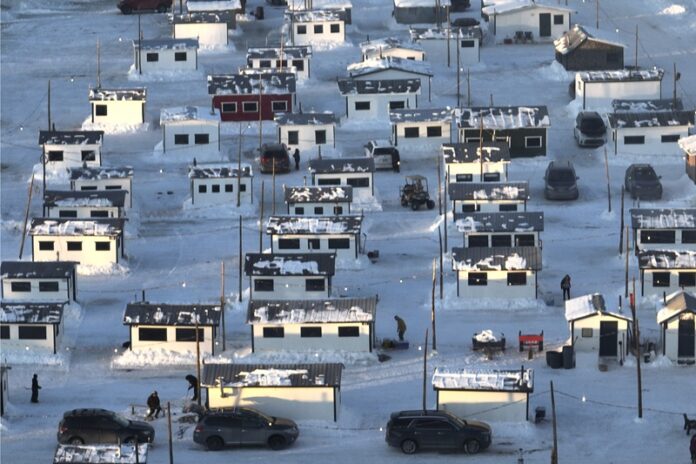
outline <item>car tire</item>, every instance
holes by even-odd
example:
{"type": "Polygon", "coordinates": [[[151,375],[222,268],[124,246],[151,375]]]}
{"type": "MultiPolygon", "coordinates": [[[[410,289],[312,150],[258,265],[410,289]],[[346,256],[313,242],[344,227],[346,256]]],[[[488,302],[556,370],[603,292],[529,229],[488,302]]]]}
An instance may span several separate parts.
{"type": "Polygon", "coordinates": [[[126,15],[130,15],[132,12],[132,8],[127,6],[125,6],[121,8],[121,10],[122,14],[126,15]]]}
{"type": "Polygon", "coordinates": [[[407,201],[403,199],[401,201],[401,206],[403,207],[407,207],[408,205],[408,201],[407,201]]]}
{"type": "Polygon", "coordinates": [[[284,449],[287,443],[286,439],[282,436],[278,435],[274,435],[269,438],[268,442],[268,446],[273,450],[279,450],[284,449]]]}
{"type": "Polygon", "coordinates": [[[418,210],[420,205],[416,202],[415,201],[411,202],[411,208],[413,211],[417,211],[418,210]]]}
{"type": "Polygon", "coordinates": [[[418,445],[414,440],[408,439],[403,441],[402,440],[400,447],[403,453],[409,455],[414,454],[416,453],[418,449],[418,445]]]}
{"type": "Polygon", "coordinates": [[[467,441],[466,441],[464,445],[464,448],[467,454],[476,454],[481,450],[481,446],[479,441],[475,439],[471,439],[467,441]]]}
{"type": "Polygon", "coordinates": [[[224,445],[223,439],[217,436],[212,436],[207,438],[206,443],[207,449],[210,451],[218,451],[222,449],[224,445]]]}
{"type": "Polygon", "coordinates": [[[435,205],[435,202],[432,200],[428,200],[427,203],[427,208],[430,210],[434,209],[435,205]]]}
{"type": "Polygon", "coordinates": [[[156,10],[159,13],[165,13],[168,11],[168,7],[166,4],[162,4],[158,6],[156,10]]]}
{"type": "Polygon", "coordinates": [[[68,442],[69,444],[77,446],[82,445],[84,444],[84,440],[82,438],[78,437],[73,437],[68,440],[68,442]]]}

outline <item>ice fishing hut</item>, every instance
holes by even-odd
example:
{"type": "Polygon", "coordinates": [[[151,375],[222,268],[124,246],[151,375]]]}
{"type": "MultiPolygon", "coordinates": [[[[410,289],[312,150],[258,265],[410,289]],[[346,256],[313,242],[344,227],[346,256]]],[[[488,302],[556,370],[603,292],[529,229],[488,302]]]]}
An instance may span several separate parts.
{"type": "Polygon", "coordinates": [[[361,252],[361,240],[362,216],[307,217],[299,216],[271,216],[267,222],[266,230],[271,239],[271,253],[325,253],[334,252],[337,260],[356,260],[361,252]]]}
{"type": "Polygon", "coordinates": [[[647,250],[639,251],[638,258],[640,273],[641,296],[650,295],[661,295],[670,294],[679,290],[684,290],[696,292],[696,245],[692,249],[686,250],[647,250]]]}
{"type": "Polygon", "coordinates": [[[599,109],[609,107],[614,99],[662,99],[661,84],[665,71],[656,67],[651,69],[625,69],[606,71],[587,71],[577,72],[575,78],[575,100],[582,104],[582,109],[599,109]]]}
{"type": "Polygon", "coordinates": [[[335,273],[335,255],[330,253],[246,253],[244,264],[244,272],[249,278],[250,299],[277,300],[291,300],[327,298],[331,296],[331,289],[332,279],[335,273]]]}
{"type": "Polygon", "coordinates": [[[173,36],[176,39],[195,39],[199,41],[199,46],[204,48],[221,47],[227,46],[229,41],[228,34],[228,29],[235,29],[230,24],[235,24],[235,14],[227,12],[211,12],[202,11],[198,12],[191,12],[187,14],[173,14],[172,18],[173,36]]]}
{"type": "Polygon", "coordinates": [[[446,143],[441,145],[441,150],[444,160],[445,172],[447,183],[468,182],[508,182],[508,166],[510,162],[509,146],[503,142],[486,142],[484,143],[446,143]]]}
{"type": "Polygon", "coordinates": [[[660,327],[660,331],[662,347],[662,353],[675,363],[693,365],[696,361],[696,327],[695,323],[696,317],[696,294],[692,292],[679,291],[668,296],[664,304],[657,314],[657,322],[660,327]]]}
{"type": "Polygon", "coordinates": [[[275,116],[275,121],[277,125],[278,135],[278,142],[286,145],[289,151],[293,151],[299,149],[300,153],[311,156],[317,153],[321,153],[321,146],[335,148],[336,125],[338,120],[333,113],[329,112],[320,113],[316,112],[305,112],[303,113],[283,113],[275,116]]]}
{"type": "Polygon", "coordinates": [[[43,201],[43,216],[55,218],[121,218],[125,216],[125,203],[127,194],[126,190],[82,191],[71,190],[65,191],[45,190],[43,201]]]}
{"type": "Polygon", "coordinates": [[[317,186],[287,187],[284,187],[284,196],[288,215],[305,216],[332,216],[349,215],[351,211],[351,203],[353,199],[353,194],[352,187],[348,186],[317,186]]]}
{"type": "Polygon", "coordinates": [[[316,158],[309,161],[309,169],[312,175],[312,184],[316,186],[348,186],[352,187],[354,197],[365,196],[374,196],[374,179],[375,167],[373,158],[316,158]]]}
{"type": "Polygon", "coordinates": [[[72,262],[3,261],[0,265],[0,273],[2,281],[2,300],[8,302],[24,302],[29,301],[38,303],[65,302],[76,301],[77,292],[76,275],[76,263],[72,262]]]}
{"type": "Polygon", "coordinates": [[[39,131],[39,143],[42,147],[43,157],[48,168],[57,168],[82,166],[97,167],[101,165],[101,152],[102,150],[104,131],[51,131],[39,131]]]}
{"type": "Polygon", "coordinates": [[[402,40],[396,37],[387,37],[379,39],[371,40],[360,43],[361,52],[363,61],[375,58],[389,57],[389,56],[418,61],[426,60],[425,53],[420,45],[412,42],[402,40]]]}
{"type": "Polygon", "coordinates": [[[190,191],[192,205],[197,206],[224,205],[235,205],[239,196],[240,204],[253,204],[253,174],[251,166],[247,164],[241,164],[241,175],[238,165],[233,163],[206,163],[189,166],[190,191]]]}
{"type": "Polygon", "coordinates": [[[643,208],[630,209],[633,234],[633,243],[636,253],[645,250],[694,250],[696,246],[696,208],[688,208],[684,209],[672,208],[651,209],[643,208]]]}
{"type": "Polygon", "coordinates": [[[93,124],[112,125],[138,125],[145,123],[145,106],[147,98],[146,88],[117,89],[107,89],[99,87],[89,90],[89,99],[91,107],[91,121],[93,124]]]}
{"type": "Polygon", "coordinates": [[[216,109],[219,113],[221,121],[272,121],[276,114],[292,112],[295,103],[296,83],[295,74],[290,72],[265,72],[257,74],[242,73],[208,76],[208,92],[212,100],[212,108],[216,109]]]}
{"type": "Polygon", "coordinates": [[[6,357],[9,350],[20,350],[24,352],[56,354],[63,330],[63,316],[65,303],[2,302],[0,306],[0,337],[6,357]]]}
{"type": "Polygon", "coordinates": [[[628,354],[630,333],[629,335],[630,322],[629,318],[621,314],[607,311],[604,298],[601,294],[596,293],[582,296],[565,301],[565,317],[569,325],[570,335],[570,340],[575,352],[590,352],[597,351],[600,358],[623,358],[623,353],[628,354]]]}
{"type": "Polygon", "coordinates": [[[162,152],[174,156],[181,154],[188,156],[192,155],[198,158],[208,156],[217,156],[221,150],[220,123],[220,117],[218,113],[207,108],[191,106],[162,108],[160,114],[160,125],[162,129],[162,152]]]}
{"type": "Polygon", "coordinates": [[[198,69],[198,50],[199,46],[198,39],[186,38],[159,38],[157,39],[149,39],[133,40],[134,58],[133,70],[137,73],[142,74],[150,74],[180,72],[190,72],[198,69]]]}
{"type": "Polygon", "coordinates": [[[346,36],[346,25],[339,12],[331,10],[302,10],[298,11],[288,11],[286,14],[286,21],[289,25],[291,37],[291,41],[294,45],[303,46],[321,44],[341,44],[345,42],[346,36]]]}
{"type": "Polygon", "coordinates": [[[544,228],[544,212],[501,212],[479,213],[473,213],[455,213],[454,218],[458,231],[462,233],[464,238],[463,246],[467,248],[478,247],[517,247],[528,246],[541,248],[542,244],[540,235],[544,228]]]}
{"type": "Polygon", "coordinates": [[[572,10],[565,8],[538,3],[534,0],[520,0],[505,2],[496,1],[491,5],[482,7],[482,18],[488,22],[488,30],[494,37],[496,43],[524,43],[549,42],[559,37],[570,29],[572,10]]]}
{"type": "Polygon", "coordinates": [[[347,69],[350,78],[357,80],[386,80],[409,79],[420,79],[422,91],[428,95],[428,101],[431,101],[431,83],[433,75],[432,69],[430,65],[427,61],[419,61],[401,58],[393,56],[371,58],[364,61],[350,64],[347,69]]]}
{"type": "Polygon", "coordinates": [[[637,111],[631,112],[611,113],[607,114],[609,132],[611,135],[610,139],[614,149],[614,154],[636,154],[662,156],[678,155],[682,153],[678,144],[680,138],[687,137],[694,126],[695,111],[673,111],[647,112],[637,111]]]}
{"type": "Polygon", "coordinates": [[[392,79],[358,80],[351,78],[337,80],[339,91],[345,100],[346,117],[350,120],[387,119],[392,110],[418,107],[418,97],[421,92],[421,82],[420,78],[412,79],[392,79]]]}
{"type": "Polygon", "coordinates": [[[417,152],[438,149],[444,143],[452,143],[452,134],[451,130],[452,120],[452,111],[448,108],[415,108],[413,109],[397,109],[390,112],[391,136],[393,143],[401,150],[417,152]]]}
{"type": "Polygon", "coordinates": [[[76,191],[86,191],[90,192],[99,191],[115,191],[122,190],[126,192],[124,208],[132,208],[132,194],[133,168],[128,166],[122,166],[120,167],[109,167],[91,168],[87,167],[77,168],[71,168],[68,170],[70,178],[70,189],[76,191]]]}
{"type": "Polygon", "coordinates": [[[487,212],[526,211],[526,204],[530,197],[528,182],[485,182],[481,183],[465,182],[449,183],[447,193],[452,203],[452,210],[455,214],[477,212],[487,212]]]}
{"type": "Polygon", "coordinates": [[[570,30],[554,41],[555,53],[556,60],[568,71],[587,71],[616,70],[624,68],[624,54],[625,46],[618,38],[617,33],[600,30],[583,25],[575,24],[570,30]]]}
{"type": "Polygon", "coordinates": [[[312,46],[284,46],[282,47],[261,47],[249,48],[246,56],[248,69],[261,70],[292,70],[296,75],[298,80],[307,79],[311,78],[311,68],[312,46]]]}
{"type": "Polygon", "coordinates": [[[696,135],[693,135],[681,138],[677,143],[683,152],[685,160],[685,170],[689,178],[696,184],[696,135]]]}

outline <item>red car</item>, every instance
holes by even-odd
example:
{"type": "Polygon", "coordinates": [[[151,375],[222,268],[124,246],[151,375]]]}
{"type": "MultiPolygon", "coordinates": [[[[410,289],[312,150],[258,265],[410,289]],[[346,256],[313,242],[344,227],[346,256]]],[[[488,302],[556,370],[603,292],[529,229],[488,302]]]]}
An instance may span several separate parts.
{"type": "Polygon", "coordinates": [[[130,14],[137,11],[156,11],[160,13],[166,13],[172,6],[172,0],[120,0],[117,5],[120,11],[124,14],[130,14]]]}
{"type": "Polygon", "coordinates": [[[260,153],[260,171],[263,173],[285,173],[290,171],[290,160],[287,148],[284,144],[272,143],[274,144],[266,144],[262,145],[260,153]]]}

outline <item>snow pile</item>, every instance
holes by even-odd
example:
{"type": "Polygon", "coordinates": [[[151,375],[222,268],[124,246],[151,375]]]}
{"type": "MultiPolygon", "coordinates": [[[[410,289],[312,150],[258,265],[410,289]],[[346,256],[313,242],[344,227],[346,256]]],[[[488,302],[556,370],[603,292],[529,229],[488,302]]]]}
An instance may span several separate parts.
{"type": "Polygon", "coordinates": [[[120,234],[120,230],[109,223],[101,223],[87,219],[81,220],[77,219],[73,220],[60,221],[46,220],[33,225],[31,232],[32,235],[53,236],[111,236],[120,234]]]}
{"type": "Polygon", "coordinates": [[[148,71],[142,74],[136,69],[135,65],[131,65],[128,71],[127,76],[128,80],[134,82],[161,82],[184,81],[199,81],[203,79],[204,73],[200,70],[154,71],[148,71]]]}
{"type": "Polygon", "coordinates": [[[501,391],[533,391],[533,370],[529,369],[511,370],[480,370],[458,369],[443,368],[437,367],[433,375],[432,384],[436,389],[488,390],[501,391]]]}
{"type": "Polygon", "coordinates": [[[330,304],[311,310],[298,308],[298,309],[283,310],[269,314],[269,307],[263,306],[255,309],[254,314],[254,323],[267,323],[271,322],[275,324],[302,323],[324,323],[347,322],[368,322],[374,319],[373,314],[365,311],[361,307],[353,306],[345,310],[340,310],[330,304]]]}
{"type": "MultiPolygon", "coordinates": [[[[286,258],[282,256],[277,256],[272,260],[262,260],[254,263],[253,265],[254,271],[266,269],[277,269],[280,275],[319,275],[319,264],[315,261],[303,261],[286,258]]],[[[257,274],[260,275],[265,275],[264,271],[257,274]]]]}
{"type": "MultiPolygon", "coordinates": [[[[456,283],[445,283],[444,288],[444,300],[436,300],[436,308],[439,310],[450,311],[484,312],[488,314],[491,312],[514,312],[518,313],[523,312],[527,313],[532,312],[536,313],[541,312],[545,312],[548,308],[542,299],[524,298],[478,298],[474,299],[457,296],[457,288],[456,283]]],[[[423,301],[422,308],[430,313],[431,308],[430,295],[428,294],[427,301],[423,301]]]]}
{"type": "MultiPolygon", "coordinates": [[[[189,219],[213,219],[218,220],[222,218],[231,218],[235,219],[239,216],[245,218],[258,217],[258,203],[251,204],[242,200],[240,207],[236,207],[236,201],[229,202],[218,204],[207,205],[193,204],[191,198],[187,198],[183,203],[183,216],[189,219]]],[[[181,219],[173,218],[171,222],[177,222],[181,219]]]]}
{"type": "Polygon", "coordinates": [[[378,196],[378,192],[375,187],[374,195],[370,194],[369,189],[358,189],[354,190],[354,196],[352,204],[351,211],[358,212],[378,212],[384,210],[378,196]]]}
{"type": "Polygon", "coordinates": [[[573,80],[574,74],[565,70],[565,69],[558,61],[554,60],[550,65],[546,66],[540,67],[538,71],[542,79],[557,82],[569,82],[573,80]]]}
{"type": "Polygon", "coordinates": [[[40,351],[35,348],[33,349],[28,346],[21,348],[11,348],[3,343],[2,352],[3,361],[10,365],[48,366],[59,367],[69,367],[69,351],[54,354],[46,349],[40,351]]]}
{"type": "Polygon", "coordinates": [[[680,15],[685,13],[686,12],[686,8],[684,6],[675,4],[670,6],[663,9],[659,14],[662,15],[680,15]]]}
{"type": "Polygon", "coordinates": [[[230,362],[254,364],[295,364],[318,363],[341,363],[345,365],[358,366],[362,366],[377,365],[379,361],[376,353],[338,350],[314,350],[310,351],[288,351],[266,352],[244,353],[234,352],[232,359],[224,359],[225,355],[219,356],[217,362],[230,362]]]}
{"type": "Polygon", "coordinates": [[[678,144],[683,151],[689,154],[696,155],[696,135],[692,135],[690,136],[679,139],[678,144]]]}
{"type": "Polygon", "coordinates": [[[485,343],[490,342],[495,342],[498,340],[493,333],[493,331],[489,329],[487,329],[475,334],[474,338],[479,342],[485,343]]]}
{"type": "Polygon", "coordinates": [[[91,121],[91,117],[87,117],[81,125],[81,130],[89,130],[93,131],[98,130],[102,131],[106,134],[133,134],[143,132],[147,132],[149,129],[150,123],[132,124],[108,124],[94,123],[91,121]]]}
{"type": "MultiPolygon", "coordinates": [[[[196,353],[191,351],[180,352],[158,348],[160,349],[153,348],[151,349],[134,351],[128,350],[124,351],[121,355],[116,355],[111,362],[111,367],[118,369],[143,368],[154,368],[165,365],[196,365],[196,353]]],[[[209,361],[209,356],[202,355],[202,361],[209,361]]]]}
{"type": "Polygon", "coordinates": [[[58,207],[112,207],[113,205],[110,199],[106,198],[99,198],[91,197],[87,198],[83,197],[77,198],[71,198],[67,197],[55,201],[54,204],[58,207]]]}
{"type": "Polygon", "coordinates": [[[109,263],[111,264],[98,265],[79,264],[76,269],[77,273],[82,276],[110,275],[113,276],[125,276],[130,272],[128,267],[118,263],[109,263]]]}
{"type": "MultiPolygon", "coordinates": [[[[223,386],[232,387],[259,386],[292,386],[290,376],[297,375],[307,378],[308,371],[304,369],[255,369],[254,371],[248,372],[240,372],[239,375],[243,379],[233,382],[228,382],[223,386]]],[[[320,377],[317,377],[317,384],[321,385],[320,381],[320,377]]]]}

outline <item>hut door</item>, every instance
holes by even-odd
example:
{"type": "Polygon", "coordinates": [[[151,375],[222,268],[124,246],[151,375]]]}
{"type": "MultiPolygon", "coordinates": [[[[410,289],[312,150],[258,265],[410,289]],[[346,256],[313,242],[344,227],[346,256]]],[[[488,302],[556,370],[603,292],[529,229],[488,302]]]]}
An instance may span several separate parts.
{"type": "Polygon", "coordinates": [[[618,321],[601,321],[599,333],[600,338],[599,349],[599,356],[613,357],[617,357],[618,331],[618,321]]]}
{"type": "Polygon", "coordinates": [[[539,29],[540,37],[551,37],[551,13],[541,13],[539,16],[539,29]]]}
{"type": "Polygon", "coordinates": [[[679,321],[678,332],[678,357],[695,357],[695,322],[693,318],[690,319],[682,319],[679,321]]]}

